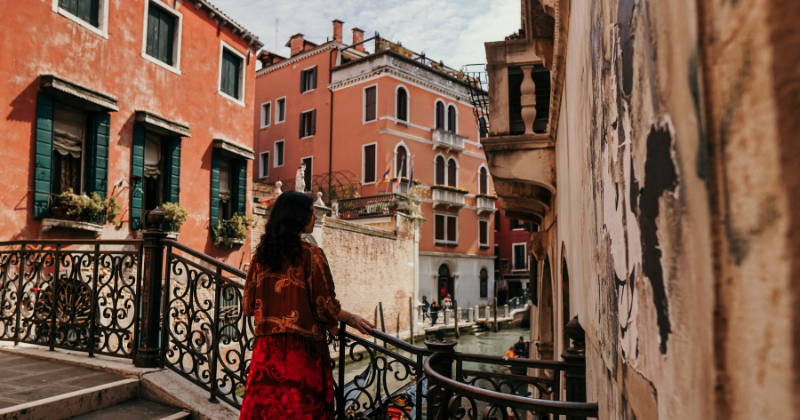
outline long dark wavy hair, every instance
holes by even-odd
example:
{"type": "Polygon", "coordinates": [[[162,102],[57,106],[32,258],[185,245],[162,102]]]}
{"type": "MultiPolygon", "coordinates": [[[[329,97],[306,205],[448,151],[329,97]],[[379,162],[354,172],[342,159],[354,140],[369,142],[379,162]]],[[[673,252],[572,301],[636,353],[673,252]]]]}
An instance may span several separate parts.
{"type": "Polygon", "coordinates": [[[295,191],[286,191],[279,196],[270,214],[265,231],[257,248],[254,258],[256,262],[276,272],[281,269],[282,262],[285,257],[293,265],[301,265],[302,249],[300,234],[310,222],[313,214],[311,207],[314,201],[309,195],[295,191]]]}

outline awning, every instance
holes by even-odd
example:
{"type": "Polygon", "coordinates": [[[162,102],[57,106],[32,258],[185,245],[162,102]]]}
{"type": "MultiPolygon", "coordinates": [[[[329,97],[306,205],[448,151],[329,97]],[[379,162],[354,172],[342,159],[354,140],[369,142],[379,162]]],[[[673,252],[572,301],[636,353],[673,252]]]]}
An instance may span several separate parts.
{"type": "Polygon", "coordinates": [[[254,151],[248,147],[237,144],[227,140],[221,139],[214,139],[213,142],[214,148],[218,148],[222,151],[224,155],[228,155],[232,157],[239,158],[243,158],[249,160],[254,160],[254,151]]]}
{"type": "Polygon", "coordinates": [[[191,137],[190,131],[190,127],[182,123],[170,120],[156,114],[142,110],[135,110],[136,117],[135,122],[143,125],[148,129],[162,135],[168,136],[191,137]]]}
{"type": "Polygon", "coordinates": [[[75,106],[87,111],[106,112],[118,112],[117,99],[109,95],[92,90],[73,82],[67,80],[58,76],[45,74],[47,75],[40,75],[40,89],[45,92],[53,96],[58,100],[68,105],[75,106]]]}

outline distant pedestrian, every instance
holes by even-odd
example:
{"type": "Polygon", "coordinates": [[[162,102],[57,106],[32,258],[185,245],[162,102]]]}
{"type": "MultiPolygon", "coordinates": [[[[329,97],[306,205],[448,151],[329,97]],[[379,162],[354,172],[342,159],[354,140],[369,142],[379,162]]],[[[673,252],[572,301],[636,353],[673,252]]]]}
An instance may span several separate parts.
{"type": "Polygon", "coordinates": [[[423,296],[422,300],[423,308],[422,307],[423,315],[423,321],[424,323],[425,319],[430,319],[429,312],[430,304],[427,300],[427,296],[423,296]]]}
{"type": "Polygon", "coordinates": [[[446,286],[442,286],[440,290],[440,300],[443,300],[448,294],[448,290],[446,286]]]}
{"type": "Polygon", "coordinates": [[[447,294],[444,300],[444,309],[451,309],[452,307],[452,302],[450,294],[447,294]]]}
{"type": "Polygon", "coordinates": [[[524,340],[522,336],[520,336],[518,342],[514,344],[514,351],[517,355],[521,357],[524,353],[525,349],[525,344],[524,340]]]}
{"type": "Polygon", "coordinates": [[[440,308],[440,307],[435,299],[433,301],[430,307],[430,313],[432,324],[433,327],[437,322],[440,308]]]}
{"type": "Polygon", "coordinates": [[[505,356],[510,358],[512,357],[516,357],[516,353],[514,352],[514,348],[513,346],[509,348],[505,355],[505,356]]]}

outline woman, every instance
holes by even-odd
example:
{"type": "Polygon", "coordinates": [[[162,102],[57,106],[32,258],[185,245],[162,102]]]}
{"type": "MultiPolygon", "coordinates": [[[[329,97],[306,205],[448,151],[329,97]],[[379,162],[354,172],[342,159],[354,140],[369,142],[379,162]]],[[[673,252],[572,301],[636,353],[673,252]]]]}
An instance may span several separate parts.
{"type": "Polygon", "coordinates": [[[440,307],[435,299],[433,301],[430,307],[430,313],[432,324],[433,327],[437,322],[440,308],[440,307]]]}
{"type": "Polygon", "coordinates": [[[290,191],[284,193],[277,199],[247,275],[241,307],[246,316],[253,316],[256,337],[241,411],[240,419],[334,419],[334,398],[330,356],[326,342],[326,331],[336,335],[339,321],[345,322],[363,334],[368,334],[374,326],[358,315],[343,310],[336,296],[328,262],[322,250],[301,240],[302,233],[312,233],[316,218],[311,197],[300,192],[290,191]]]}

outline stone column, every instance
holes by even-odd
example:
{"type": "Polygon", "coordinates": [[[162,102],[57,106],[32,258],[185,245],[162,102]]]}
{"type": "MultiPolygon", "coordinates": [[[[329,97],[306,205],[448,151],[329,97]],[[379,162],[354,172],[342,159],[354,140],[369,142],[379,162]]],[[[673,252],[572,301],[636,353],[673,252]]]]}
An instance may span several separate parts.
{"type": "Polygon", "coordinates": [[[469,308],[468,311],[468,322],[471,323],[475,322],[474,309],[475,308],[469,308]]]}
{"type": "Polygon", "coordinates": [[[444,311],[444,323],[445,325],[449,325],[451,321],[452,317],[452,310],[448,309],[444,311]]]}
{"type": "Polygon", "coordinates": [[[522,108],[521,113],[522,118],[525,125],[525,135],[533,135],[534,133],[533,128],[536,117],[536,104],[535,85],[532,78],[533,65],[520,66],[523,73],[523,80],[520,87],[521,91],[521,104],[522,108]]]}
{"type": "Polygon", "coordinates": [[[509,317],[509,306],[510,305],[506,304],[504,306],[504,317],[507,318],[509,317]]]}
{"type": "MultiPolygon", "coordinates": [[[[568,322],[564,329],[565,333],[572,340],[572,346],[560,355],[570,364],[565,370],[566,401],[575,402],[586,402],[586,372],[585,349],[585,332],[579,323],[577,315],[568,322]]],[[[568,416],[566,420],[577,420],[579,417],[568,416]]]]}

